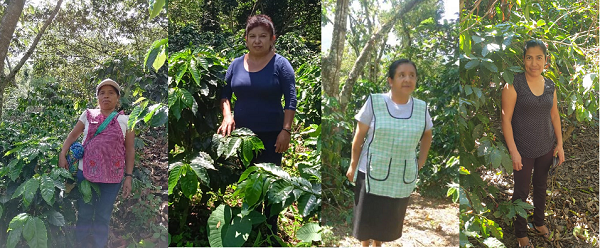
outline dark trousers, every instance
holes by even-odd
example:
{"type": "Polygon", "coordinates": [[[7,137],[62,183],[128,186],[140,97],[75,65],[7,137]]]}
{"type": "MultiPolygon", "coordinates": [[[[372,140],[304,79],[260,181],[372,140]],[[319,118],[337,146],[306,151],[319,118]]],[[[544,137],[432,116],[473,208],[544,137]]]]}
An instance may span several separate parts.
{"type": "MultiPolygon", "coordinates": [[[[76,231],[76,238],[79,245],[91,244],[94,248],[103,248],[107,246],[110,220],[113,208],[116,198],[121,186],[121,183],[95,183],[99,186],[100,196],[92,189],[92,198],[89,203],[85,203],[82,196],[78,201],[76,231]]],[[[79,186],[84,179],[82,170],[78,170],[77,175],[77,182],[79,186]]]]}
{"type": "MultiPolygon", "coordinates": [[[[523,168],[519,171],[513,171],[514,179],[514,191],[512,201],[519,199],[525,202],[528,197],[531,183],[533,180],[533,186],[534,222],[535,226],[541,226],[545,225],[544,218],[548,172],[551,165],[553,156],[553,149],[546,154],[537,158],[522,158],[523,168]]],[[[522,238],[527,236],[527,220],[517,214],[514,224],[515,232],[517,238],[522,238]]]]}
{"type": "MultiPolygon", "coordinates": [[[[257,132],[255,133],[262,141],[265,148],[253,161],[253,163],[272,163],[281,166],[282,158],[283,153],[275,153],[275,145],[280,131],[275,132],[257,132]]],[[[264,214],[267,218],[267,224],[271,225],[271,231],[277,235],[278,229],[277,225],[278,219],[278,213],[273,213],[273,216],[269,217],[270,213],[270,204],[267,197],[265,195],[264,202],[265,207],[264,210],[264,214]]],[[[258,207],[257,211],[263,210],[262,207],[258,207]]]]}

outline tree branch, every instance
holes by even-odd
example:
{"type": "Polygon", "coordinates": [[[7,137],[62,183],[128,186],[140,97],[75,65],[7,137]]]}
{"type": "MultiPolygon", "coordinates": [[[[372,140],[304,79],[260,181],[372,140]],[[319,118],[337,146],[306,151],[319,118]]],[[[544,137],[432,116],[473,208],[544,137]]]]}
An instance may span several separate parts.
{"type": "Polygon", "coordinates": [[[52,12],[48,19],[44,22],[44,24],[35,38],[28,50],[21,59],[19,63],[11,70],[9,75],[7,77],[9,80],[15,77],[16,74],[20,69],[33,53],[37,45],[43,34],[54,18],[60,9],[61,3],[62,5],[63,0],[59,0],[55,8],[52,12]]]}
{"type": "Polygon", "coordinates": [[[2,84],[1,79],[5,76],[4,69],[4,61],[7,56],[11,40],[23,9],[24,8],[25,0],[15,0],[10,2],[4,11],[4,15],[0,23],[0,84],[2,84]]]}

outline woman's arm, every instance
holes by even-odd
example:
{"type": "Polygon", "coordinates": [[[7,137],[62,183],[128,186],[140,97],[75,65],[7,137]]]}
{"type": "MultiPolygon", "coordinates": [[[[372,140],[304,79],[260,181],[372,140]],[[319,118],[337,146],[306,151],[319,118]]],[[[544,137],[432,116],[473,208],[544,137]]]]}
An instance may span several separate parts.
{"type": "Polygon", "coordinates": [[[555,156],[558,155],[559,159],[559,165],[563,163],[565,159],[564,155],[563,144],[561,125],[560,116],[557,105],[557,97],[556,90],[555,90],[553,98],[553,106],[551,110],[551,120],[554,130],[556,138],[557,144],[557,146],[555,147],[553,155],[555,156]]]}
{"type": "Polygon", "coordinates": [[[231,113],[230,101],[228,98],[224,98],[222,99],[221,100],[221,107],[223,115],[223,120],[221,126],[218,128],[217,133],[221,134],[224,136],[229,136],[231,132],[235,129],[235,122],[231,113]]]}
{"type": "MultiPolygon", "coordinates": [[[[127,130],[125,138],[125,150],[126,148],[125,156],[126,154],[125,161],[125,174],[132,174],[135,160],[135,150],[134,146],[135,138],[135,134],[134,130],[127,130]]],[[[132,186],[131,185],[132,177],[126,175],[123,186],[123,193],[124,197],[128,197],[131,191],[132,186]]]]}
{"type": "Polygon", "coordinates": [[[430,129],[425,131],[421,140],[418,164],[420,170],[424,165],[426,161],[431,145],[432,141],[432,130],[430,129]]]}
{"type": "Polygon", "coordinates": [[[277,153],[281,153],[286,152],[289,147],[290,142],[291,138],[291,132],[285,131],[288,130],[292,131],[291,130],[291,128],[295,114],[295,110],[290,109],[286,109],[284,112],[284,121],[282,129],[279,134],[275,145],[275,150],[277,153]]]}
{"type": "Polygon", "coordinates": [[[358,164],[362,150],[362,147],[364,143],[366,135],[369,129],[369,125],[363,123],[359,121],[357,123],[357,127],[356,132],[354,136],[352,144],[351,157],[350,165],[347,171],[346,175],[349,181],[353,182],[354,177],[358,164]]]}
{"type": "Polygon", "coordinates": [[[512,84],[506,84],[502,91],[502,129],[505,140],[510,154],[512,159],[513,165],[513,169],[519,171],[522,169],[521,157],[516,147],[513,134],[512,123],[511,123],[517,98],[517,94],[512,84]]]}
{"type": "Polygon", "coordinates": [[[62,168],[68,169],[68,164],[66,159],[66,155],[70,148],[71,144],[75,142],[79,136],[83,133],[85,127],[82,121],[78,121],[75,126],[69,134],[67,138],[64,142],[61,151],[59,155],[59,166],[62,168]]]}

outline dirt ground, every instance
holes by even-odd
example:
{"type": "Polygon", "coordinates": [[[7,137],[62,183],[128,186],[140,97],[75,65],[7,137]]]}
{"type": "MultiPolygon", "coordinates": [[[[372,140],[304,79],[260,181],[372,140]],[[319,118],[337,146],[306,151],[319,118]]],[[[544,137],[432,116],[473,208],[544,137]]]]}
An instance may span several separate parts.
{"type": "MultiPolygon", "coordinates": [[[[459,217],[459,205],[447,200],[423,197],[417,193],[412,193],[404,222],[403,236],[399,239],[392,242],[387,242],[383,243],[383,247],[458,247],[459,243],[459,217]]],[[[323,206],[322,217],[322,224],[327,231],[323,234],[324,238],[324,246],[337,247],[355,247],[360,246],[360,242],[352,236],[352,207],[341,210],[333,207],[323,206]]]]}
{"type": "MultiPolygon", "coordinates": [[[[599,231],[599,162],[598,158],[599,148],[598,130],[581,128],[575,130],[576,137],[568,139],[563,145],[566,159],[564,163],[558,167],[554,175],[548,178],[548,185],[546,203],[546,225],[556,238],[553,242],[545,241],[541,236],[535,236],[531,232],[528,236],[535,247],[598,247],[599,231]],[[592,245],[595,238],[596,244],[592,245]]],[[[497,176],[493,171],[482,177],[487,181],[501,189],[495,200],[499,202],[507,201],[512,197],[513,183],[512,175],[501,174],[497,176]]],[[[508,226],[500,219],[493,219],[502,227],[504,234],[503,243],[508,247],[518,247],[512,225],[508,226]]],[[[489,206],[493,206],[494,202],[489,196],[484,201],[489,206]]],[[[534,189],[531,187],[528,203],[533,205],[531,193],[534,189]]],[[[531,215],[527,222],[533,221],[531,215]]],[[[528,211],[530,216],[533,211],[528,211]]]]}

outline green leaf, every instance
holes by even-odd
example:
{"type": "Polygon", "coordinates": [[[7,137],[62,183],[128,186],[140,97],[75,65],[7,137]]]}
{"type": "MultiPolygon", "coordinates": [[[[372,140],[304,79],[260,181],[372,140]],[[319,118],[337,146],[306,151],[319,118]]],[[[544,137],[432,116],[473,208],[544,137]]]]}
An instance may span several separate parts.
{"type": "Polygon", "coordinates": [[[243,245],[247,240],[252,230],[252,222],[247,218],[241,218],[238,216],[236,216],[227,230],[223,244],[224,247],[239,247],[243,245]]]}
{"type": "MultiPolygon", "coordinates": [[[[176,75],[175,80],[176,83],[179,83],[187,71],[188,69],[189,64],[187,63],[183,63],[183,64],[177,67],[176,75]]],[[[180,89],[179,87],[178,89],[180,89]]]]}
{"type": "Polygon", "coordinates": [[[490,71],[496,73],[498,72],[498,68],[497,67],[494,63],[486,61],[483,61],[483,63],[484,67],[488,69],[490,71]]]}
{"type": "Polygon", "coordinates": [[[243,138],[241,158],[242,162],[246,167],[249,166],[253,158],[253,153],[252,149],[253,147],[253,143],[250,139],[246,138],[244,140],[243,138]]]}
{"type": "Polygon", "coordinates": [[[242,174],[239,179],[238,182],[239,183],[245,180],[248,176],[249,175],[253,172],[259,169],[257,168],[259,167],[253,166],[252,167],[248,167],[242,174]]]}
{"type": "Polygon", "coordinates": [[[191,93],[187,90],[183,88],[179,88],[178,90],[180,91],[181,95],[181,101],[186,107],[191,108],[193,104],[194,100],[194,99],[191,93]]]}
{"type": "Polygon", "coordinates": [[[150,2],[149,13],[150,11],[150,19],[152,19],[159,15],[160,12],[165,4],[165,0],[149,0],[150,2]]]}
{"type": "Polygon", "coordinates": [[[305,194],[298,199],[298,209],[300,213],[303,217],[305,217],[309,216],[314,209],[318,207],[318,203],[317,199],[315,195],[308,193],[310,194],[305,194]]]}
{"type": "Polygon", "coordinates": [[[234,136],[256,136],[250,129],[243,127],[244,128],[239,128],[232,131],[231,135],[234,136]]]}
{"type": "Polygon", "coordinates": [[[177,162],[177,163],[171,165],[169,169],[168,188],[168,193],[170,196],[173,192],[173,190],[177,184],[183,172],[181,168],[182,168],[182,164],[181,162],[177,162]]]}
{"type": "Polygon", "coordinates": [[[160,48],[159,47],[160,51],[156,57],[157,58],[153,61],[152,66],[155,70],[157,72],[164,65],[167,58],[167,55],[166,46],[162,46],[164,47],[160,48]]]}
{"type": "Polygon", "coordinates": [[[53,205],[53,201],[55,190],[54,181],[46,174],[44,174],[41,178],[41,183],[40,188],[42,197],[49,205],[53,205]]]}
{"type": "MultiPolygon", "coordinates": [[[[290,178],[289,174],[280,167],[274,164],[270,163],[260,163],[255,165],[256,166],[265,171],[279,178],[281,178],[289,180],[290,178]]],[[[308,182],[305,178],[305,181],[309,184],[307,185],[312,185],[308,182]]],[[[306,190],[310,192],[310,189],[306,190]]],[[[302,179],[304,178],[299,178],[302,179]]]]}
{"type": "Polygon", "coordinates": [[[495,148],[491,150],[490,156],[490,160],[493,167],[494,168],[499,168],[501,164],[502,160],[502,153],[499,149],[495,148]]]}
{"type": "Polygon", "coordinates": [[[260,199],[262,195],[264,182],[262,176],[261,177],[258,173],[256,174],[252,174],[250,177],[245,189],[245,193],[244,202],[250,206],[254,206],[260,199]]]}
{"type": "Polygon", "coordinates": [[[23,202],[26,208],[31,204],[37,192],[40,185],[40,183],[39,178],[31,178],[26,182],[24,187],[23,190],[23,202]]]}
{"type": "Polygon", "coordinates": [[[198,178],[195,172],[188,166],[184,167],[181,168],[185,168],[185,174],[180,180],[181,184],[181,188],[184,195],[191,199],[197,191],[198,187],[198,178]]]}
{"type": "Polygon", "coordinates": [[[317,223],[308,223],[304,225],[297,231],[296,236],[296,238],[305,242],[320,241],[321,239],[321,234],[320,232],[321,228],[319,224],[317,223]]]}
{"type": "Polygon", "coordinates": [[[232,212],[231,214],[231,209],[228,205],[222,204],[217,207],[210,215],[207,222],[207,230],[209,234],[209,243],[211,247],[223,247],[223,240],[228,229],[230,225],[231,218],[232,212]]]}
{"type": "Polygon", "coordinates": [[[20,240],[22,232],[26,222],[29,220],[30,216],[26,213],[22,213],[16,216],[10,221],[8,231],[9,234],[7,240],[7,248],[12,248],[16,247],[16,246],[20,240]]]}
{"type": "Polygon", "coordinates": [[[91,184],[89,181],[84,179],[79,185],[78,187],[81,194],[85,203],[90,203],[92,197],[91,184]]]}
{"type": "Polygon", "coordinates": [[[514,80],[514,76],[513,72],[512,72],[508,70],[507,70],[503,72],[502,76],[506,83],[510,84],[512,85],[514,80]]]}
{"type": "Polygon", "coordinates": [[[195,59],[192,59],[190,65],[190,71],[192,75],[192,77],[197,86],[200,86],[201,82],[201,75],[198,70],[195,59]]]}
{"type": "Polygon", "coordinates": [[[278,203],[285,202],[294,188],[294,187],[284,180],[278,180],[274,182],[273,182],[270,187],[267,194],[270,203],[278,203]]]}
{"type": "Polygon", "coordinates": [[[145,68],[149,68],[154,65],[156,58],[160,52],[164,49],[163,46],[167,47],[168,43],[168,39],[160,39],[162,40],[158,40],[154,41],[147,53],[145,57],[144,64],[145,68]]]}
{"type": "Polygon", "coordinates": [[[23,229],[23,236],[26,240],[30,248],[31,247],[47,247],[47,238],[48,240],[46,226],[40,218],[36,217],[32,217],[27,220],[23,229]]]}
{"type": "Polygon", "coordinates": [[[474,59],[470,61],[465,65],[465,69],[468,70],[472,69],[478,66],[480,62],[478,59],[474,59]]]}
{"type": "Polygon", "coordinates": [[[467,55],[471,54],[471,38],[468,34],[468,32],[464,32],[460,35],[459,39],[460,39],[459,45],[460,43],[460,49],[467,55]]]}
{"type": "Polygon", "coordinates": [[[236,153],[242,142],[242,138],[238,137],[231,137],[225,149],[227,149],[224,151],[225,157],[225,159],[227,159],[235,154],[237,154],[236,153]]]}
{"type": "Polygon", "coordinates": [[[63,226],[65,225],[65,221],[64,217],[60,212],[53,210],[49,210],[46,214],[49,223],[55,226],[63,226]]]}
{"type": "Polygon", "coordinates": [[[157,127],[162,126],[166,124],[168,120],[168,107],[164,106],[161,104],[160,108],[157,110],[155,112],[151,120],[150,126],[153,127],[157,127]]]}
{"type": "Polygon", "coordinates": [[[252,225],[255,225],[260,224],[266,221],[266,217],[260,213],[256,211],[251,211],[246,217],[251,221],[252,225]]]}

